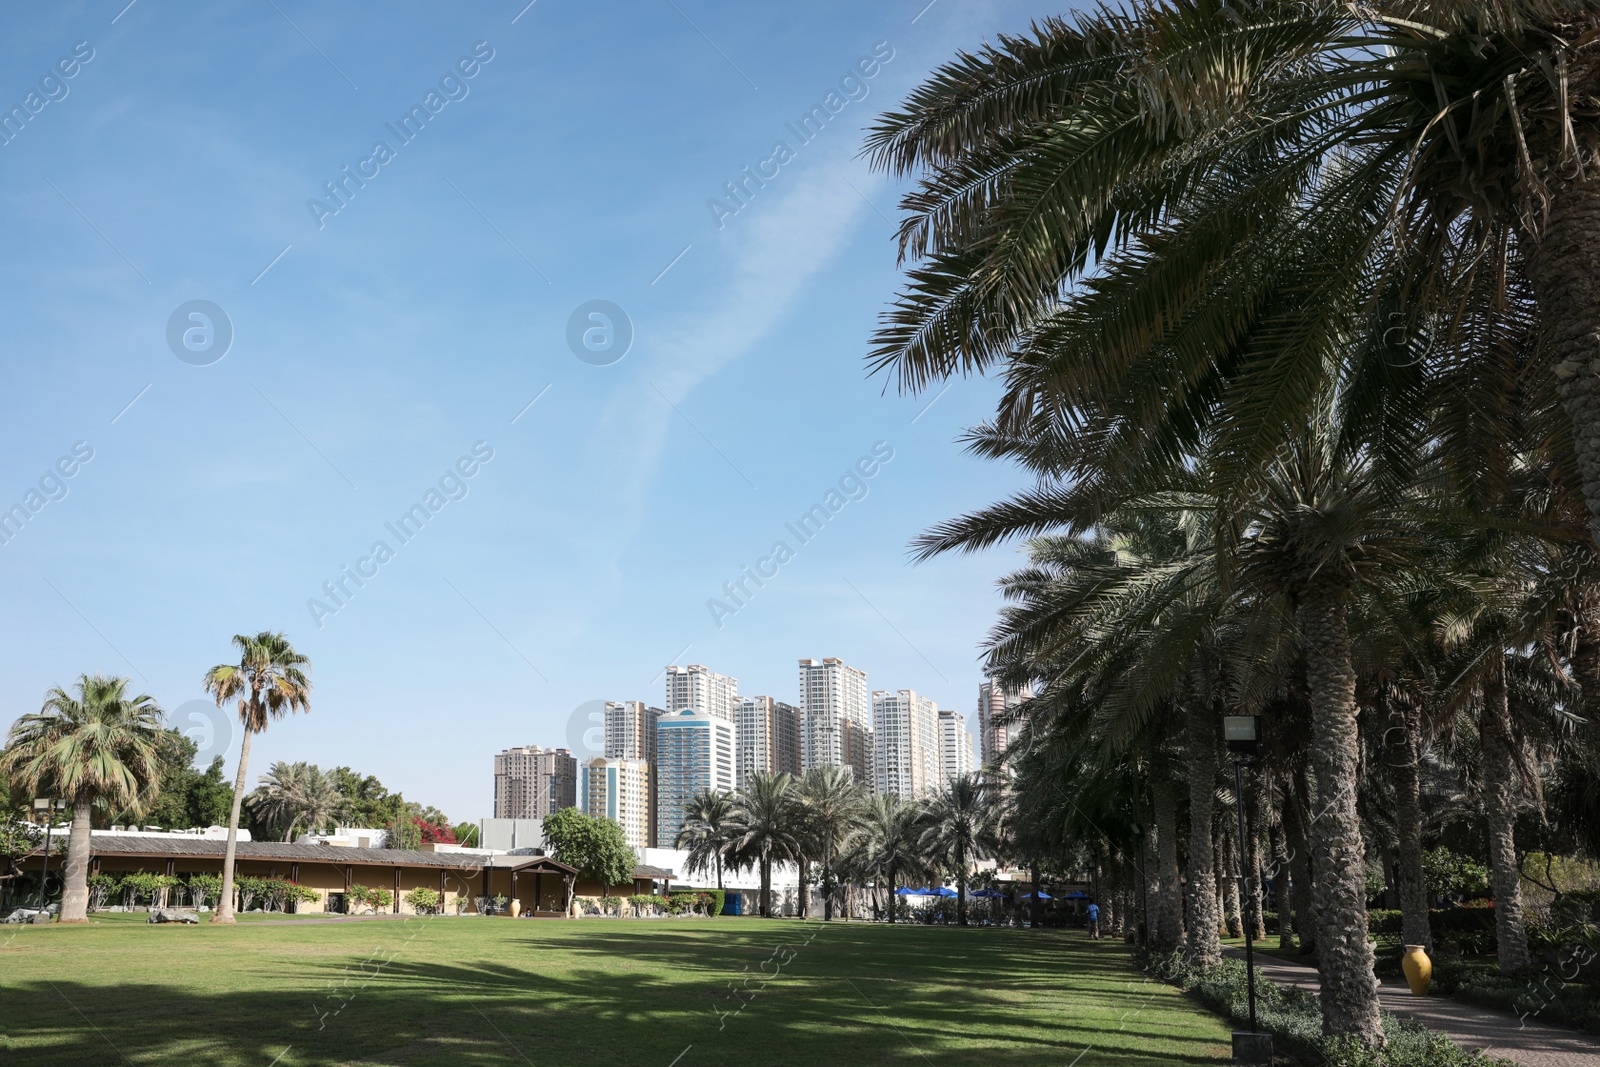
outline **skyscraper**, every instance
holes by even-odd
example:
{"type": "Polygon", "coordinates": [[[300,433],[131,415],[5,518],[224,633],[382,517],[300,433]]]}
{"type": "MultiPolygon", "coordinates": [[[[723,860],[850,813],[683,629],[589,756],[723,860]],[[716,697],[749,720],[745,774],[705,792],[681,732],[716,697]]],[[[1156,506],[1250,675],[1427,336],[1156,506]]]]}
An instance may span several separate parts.
{"type": "Polygon", "coordinates": [[[870,721],[870,705],[865,672],[843,664],[841,660],[829,657],[819,662],[813,659],[799,659],[799,701],[803,771],[819,765],[852,766],[857,780],[870,788],[875,781],[872,752],[873,742],[870,721]]]}
{"type": "Polygon", "coordinates": [[[718,674],[701,665],[690,665],[686,667],[670,666],[665,671],[665,711],[675,713],[687,708],[699,712],[713,715],[731,723],[735,715],[737,700],[737,679],[718,674]]]}
{"type": "Polygon", "coordinates": [[[990,679],[981,683],[978,704],[978,723],[982,762],[984,768],[999,767],[1018,724],[1002,721],[1007,711],[1031,697],[1031,688],[1025,685],[1016,689],[1007,689],[990,679]]]}
{"type": "Polygon", "coordinates": [[[736,786],[742,787],[748,775],[759,772],[799,774],[801,767],[799,713],[795,707],[768,696],[754,696],[741,699],[738,704],[736,718],[736,786]]]}
{"type": "Polygon", "coordinates": [[[972,739],[965,726],[965,716],[952,709],[938,709],[939,729],[939,746],[941,769],[941,784],[946,783],[960,775],[968,773],[973,769],[973,754],[972,739]]]}
{"type": "Polygon", "coordinates": [[[562,808],[575,806],[577,802],[577,762],[568,749],[544,749],[539,746],[520,746],[501,751],[494,758],[495,789],[494,814],[496,818],[543,818],[562,808]]]}
{"type": "Polygon", "coordinates": [[[604,712],[604,756],[610,759],[642,760],[653,763],[655,756],[655,720],[663,711],[658,708],[647,708],[642,701],[607,701],[604,712]]]}
{"type": "Polygon", "coordinates": [[[907,799],[921,798],[934,791],[941,782],[939,712],[936,703],[910,690],[876,691],[872,692],[874,757],[876,786],[878,793],[896,793],[907,799]]]}
{"type": "Polygon", "coordinates": [[[656,841],[660,847],[671,848],[685,820],[688,802],[693,795],[703,790],[730,792],[735,788],[735,737],[733,723],[716,716],[685,709],[663,715],[657,720],[656,761],[656,841]]]}
{"type": "Polygon", "coordinates": [[[650,766],[644,760],[597,757],[583,763],[583,808],[589,815],[610,819],[622,827],[625,840],[633,848],[651,847],[652,842],[652,814],[650,804],[650,766]]]}

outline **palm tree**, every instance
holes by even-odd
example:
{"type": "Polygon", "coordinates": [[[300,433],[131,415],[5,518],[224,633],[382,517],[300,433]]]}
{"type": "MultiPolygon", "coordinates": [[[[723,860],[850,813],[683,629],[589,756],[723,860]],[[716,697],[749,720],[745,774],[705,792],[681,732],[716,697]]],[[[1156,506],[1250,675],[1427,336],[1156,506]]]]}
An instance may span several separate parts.
{"type": "MultiPolygon", "coordinates": [[[[299,799],[299,819],[303,820],[307,832],[314,833],[329,827],[348,810],[348,803],[341,790],[337,776],[333,772],[325,771],[313,764],[308,767],[301,788],[299,799]]],[[[296,828],[291,826],[291,832],[296,828]]]]}
{"type": "Polygon", "coordinates": [[[702,790],[693,795],[687,803],[685,821],[674,842],[674,848],[687,849],[686,867],[691,872],[703,872],[714,866],[718,890],[723,889],[724,855],[733,839],[735,800],[728,794],[720,791],[702,790]]]}
{"type": "Polygon", "coordinates": [[[840,846],[859,824],[865,789],[854,781],[852,768],[826,765],[812,768],[801,777],[796,786],[797,797],[804,810],[811,838],[822,862],[822,888],[824,896],[824,919],[829,922],[833,915],[835,891],[833,861],[840,846]]]}
{"type": "Polygon", "coordinates": [[[773,917],[771,905],[772,865],[794,859],[800,854],[800,843],[797,827],[799,809],[792,778],[786,773],[772,774],[761,772],[747,776],[744,788],[737,794],[730,823],[732,838],[729,850],[733,857],[758,867],[760,879],[760,910],[763,917],[773,917]]]}
{"type": "Polygon", "coordinates": [[[864,881],[871,881],[884,890],[887,896],[888,922],[895,922],[895,893],[900,877],[922,878],[931,873],[920,845],[923,812],[920,805],[906,801],[898,794],[873,794],[867,798],[847,853],[838,861],[864,881]]]}
{"type": "Polygon", "coordinates": [[[990,789],[976,775],[968,773],[953,778],[928,801],[921,843],[926,853],[937,858],[939,865],[954,875],[958,882],[958,922],[967,925],[966,890],[973,862],[991,857],[998,848],[997,807],[992,799],[990,789]]]}
{"type": "Polygon", "coordinates": [[[307,762],[287,763],[280,761],[274,764],[248,799],[253,812],[267,824],[282,827],[285,841],[292,841],[303,822],[307,832],[315,832],[341,816],[348,806],[335,775],[307,762]]]}
{"type": "Polygon", "coordinates": [[[264,730],[272,720],[297,711],[309,711],[311,682],[302,668],[310,664],[308,658],[295,651],[284,634],[264,631],[254,635],[235,635],[231,641],[241,654],[239,664],[220,664],[206,673],[202,684],[221,709],[227,700],[235,698],[243,733],[222,872],[222,885],[213,923],[235,923],[233,893],[237,834],[247,778],[248,759],[253,735],[264,730]]]}
{"type": "Polygon", "coordinates": [[[1199,0],[1137,0],[1127,8],[1094,9],[957,57],[876,126],[867,149],[882,170],[923,175],[902,203],[901,255],[920,261],[878,336],[874,359],[909,389],[1008,360],[1014,371],[1004,406],[1014,416],[1076,407],[1086,395],[1122,395],[1128,421],[1107,444],[1108,451],[1167,449],[1202,425],[1217,432],[1216,452],[1241,472],[1269,463],[1278,441],[1313,415],[1314,396],[1361,355],[1347,345],[1353,322],[1394,312],[1392,342],[1411,352],[1423,377],[1455,358],[1454,344],[1430,345],[1482,309],[1535,300],[1549,349],[1538,379],[1564,406],[1592,524],[1600,513],[1600,285],[1600,182],[1589,163],[1600,146],[1600,123],[1587,102],[1600,91],[1600,6],[1589,0],[1385,0],[1361,5],[1274,0],[1242,6],[1199,0]],[[1263,325],[1250,344],[1235,345],[1251,320],[1263,325]]]}
{"type": "Polygon", "coordinates": [[[95,808],[140,810],[146,808],[160,788],[162,772],[158,751],[163,712],[149,695],[127,696],[128,679],[86,674],[75,683],[76,697],[57,686],[48,691],[40,712],[22,716],[12,725],[0,766],[0,773],[10,774],[21,789],[67,802],[73,813],[66,863],[65,885],[60,914],[60,922],[87,922],[91,819],[95,808]]]}

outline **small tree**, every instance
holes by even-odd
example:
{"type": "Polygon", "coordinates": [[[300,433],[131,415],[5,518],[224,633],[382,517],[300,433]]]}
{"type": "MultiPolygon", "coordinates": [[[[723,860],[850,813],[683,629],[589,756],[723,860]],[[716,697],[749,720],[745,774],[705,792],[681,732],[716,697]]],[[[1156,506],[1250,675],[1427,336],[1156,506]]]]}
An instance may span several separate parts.
{"type": "Polygon", "coordinates": [[[546,818],[543,825],[546,845],[551,849],[556,859],[578,869],[582,877],[593,879],[601,884],[607,896],[612,885],[631,884],[635,858],[633,850],[626,842],[620,825],[608,819],[591,816],[576,808],[564,808],[546,818]]]}

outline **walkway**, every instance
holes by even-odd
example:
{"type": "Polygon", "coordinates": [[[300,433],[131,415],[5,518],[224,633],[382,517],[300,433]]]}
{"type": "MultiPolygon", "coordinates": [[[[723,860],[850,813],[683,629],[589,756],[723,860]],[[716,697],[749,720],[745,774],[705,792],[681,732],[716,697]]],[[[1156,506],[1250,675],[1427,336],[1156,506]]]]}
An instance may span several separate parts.
{"type": "MultiPolygon", "coordinates": [[[[1528,1019],[1525,1024],[1517,1016],[1460,1002],[1444,997],[1416,997],[1403,981],[1383,981],[1379,992],[1381,1008],[1396,1015],[1408,1017],[1443,1033],[1465,1049],[1508,1059],[1527,1067],[1600,1067],[1600,1038],[1528,1019]]],[[[1256,967],[1276,984],[1318,990],[1319,980],[1315,967],[1256,952],[1256,967]]],[[[1243,950],[1227,946],[1225,952],[1242,960],[1243,950]]]]}

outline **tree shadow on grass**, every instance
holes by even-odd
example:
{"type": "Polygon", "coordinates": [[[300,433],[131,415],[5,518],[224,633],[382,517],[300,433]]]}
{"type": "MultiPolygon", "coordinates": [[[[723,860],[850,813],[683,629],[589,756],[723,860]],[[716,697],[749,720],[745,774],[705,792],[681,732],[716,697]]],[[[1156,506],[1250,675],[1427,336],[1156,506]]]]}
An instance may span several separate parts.
{"type": "MultiPolygon", "coordinates": [[[[1082,1064],[1144,1065],[1225,1062],[1225,1030],[1164,987],[1148,986],[1119,954],[1046,941],[943,939],[886,937],[869,927],[826,926],[806,945],[812,924],[749,925],[716,933],[587,923],[512,926],[490,929],[454,944],[448,935],[391,958],[330,956],[261,963],[291,969],[270,989],[221,991],[239,983],[235,973],[208,983],[203,972],[111,984],[0,979],[0,1024],[9,1061],[45,1064],[201,1062],[211,1064],[411,1064],[656,1065],[727,1065],[914,1064],[1055,1067],[1090,1049],[1082,1064]],[[772,957],[776,945],[789,945],[792,955],[772,957]]],[[[204,966],[199,955],[182,965],[204,966]]]]}

